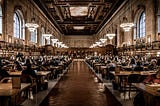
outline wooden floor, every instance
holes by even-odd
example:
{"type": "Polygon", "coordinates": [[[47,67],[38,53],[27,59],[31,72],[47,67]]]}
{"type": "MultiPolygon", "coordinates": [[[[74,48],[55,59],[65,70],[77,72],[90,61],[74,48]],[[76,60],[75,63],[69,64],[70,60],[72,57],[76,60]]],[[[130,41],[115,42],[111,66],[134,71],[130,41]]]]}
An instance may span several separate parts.
{"type": "Polygon", "coordinates": [[[121,106],[120,102],[116,99],[108,89],[103,89],[104,87],[102,82],[98,79],[97,78],[84,61],[74,61],[69,69],[67,74],[64,75],[55,87],[51,91],[44,101],[43,101],[41,105],[44,106],[121,106]]]}
{"type": "Polygon", "coordinates": [[[56,106],[58,104],[54,104],[61,102],[60,106],[64,106],[64,104],[68,103],[68,106],[72,106],[73,105],[69,103],[74,101],[76,106],[100,106],[120,106],[118,105],[127,106],[133,106],[133,101],[135,96],[135,92],[132,93],[131,98],[131,99],[128,98],[128,94],[113,89],[111,81],[102,78],[101,74],[99,74],[95,73],[95,70],[86,63],[82,62],[83,60],[77,59],[79,60],[73,60],[75,61],[71,64],[69,66],[66,70],[63,70],[63,74],[60,75],[57,79],[49,80],[48,83],[48,89],[46,90],[41,91],[36,94],[34,94],[32,99],[28,99],[20,105],[27,106],[36,106],[43,105],[47,106],[51,105],[56,106]],[[102,101],[96,98],[102,97],[102,101]],[[86,103],[89,99],[91,103],[86,103]],[[105,90],[101,89],[105,86],[105,90]],[[58,99],[62,99],[60,100],[58,102],[58,99]],[[99,104],[97,103],[102,102],[99,104]],[[61,97],[65,96],[64,97],[64,98],[61,97]],[[59,96],[62,95],[64,96],[59,96]],[[71,100],[68,99],[70,98],[71,100]],[[65,100],[64,102],[62,101],[65,100]]]}

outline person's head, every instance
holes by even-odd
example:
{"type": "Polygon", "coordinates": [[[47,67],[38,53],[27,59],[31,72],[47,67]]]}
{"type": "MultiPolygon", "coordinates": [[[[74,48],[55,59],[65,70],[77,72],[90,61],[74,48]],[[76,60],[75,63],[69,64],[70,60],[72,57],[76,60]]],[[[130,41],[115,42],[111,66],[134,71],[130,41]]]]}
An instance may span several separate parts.
{"type": "Polygon", "coordinates": [[[27,58],[26,63],[27,68],[31,68],[31,64],[29,58],[28,60],[27,58]]]}
{"type": "Polygon", "coordinates": [[[26,59],[26,64],[30,64],[30,60],[28,59],[26,59]]]}

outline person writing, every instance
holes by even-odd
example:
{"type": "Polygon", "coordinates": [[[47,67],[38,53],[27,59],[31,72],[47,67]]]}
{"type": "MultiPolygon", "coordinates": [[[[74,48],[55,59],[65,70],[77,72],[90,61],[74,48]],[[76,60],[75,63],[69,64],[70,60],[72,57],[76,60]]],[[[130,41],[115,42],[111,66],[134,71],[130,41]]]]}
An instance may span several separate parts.
{"type": "Polygon", "coordinates": [[[160,70],[156,72],[156,74],[149,75],[146,79],[144,79],[143,83],[159,83],[160,85],[160,70]]]}

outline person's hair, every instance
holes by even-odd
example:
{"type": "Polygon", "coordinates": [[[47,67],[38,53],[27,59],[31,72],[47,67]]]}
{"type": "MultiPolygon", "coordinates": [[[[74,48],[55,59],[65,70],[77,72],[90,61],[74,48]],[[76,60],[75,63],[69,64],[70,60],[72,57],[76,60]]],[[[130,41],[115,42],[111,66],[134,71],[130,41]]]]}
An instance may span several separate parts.
{"type": "Polygon", "coordinates": [[[29,58],[28,60],[27,58],[26,63],[27,68],[31,68],[31,64],[29,58]]]}
{"type": "Polygon", "coordinates": [[[29,64],[31,64],[29,59],[26,60],[26,65],[29,64]]]}

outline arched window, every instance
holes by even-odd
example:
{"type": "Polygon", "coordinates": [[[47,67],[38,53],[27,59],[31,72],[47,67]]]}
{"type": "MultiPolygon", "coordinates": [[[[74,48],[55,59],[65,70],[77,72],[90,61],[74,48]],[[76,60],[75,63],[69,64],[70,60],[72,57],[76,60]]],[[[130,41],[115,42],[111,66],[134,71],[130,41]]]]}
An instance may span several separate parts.
{"type": "Polygon", "coordinates": [[[144,27],[146,27],[145,22],[145,14],[146,13],[142,12],[139,19],[139,36],[138,37],[140,38],[145,37],[146,32],[146,28],[144,27]]]}
{"type": "Polygon", "coordinates": [[[25,32],[24,34],[25,30],[25,28],[24,24],[25,26],[24,22],[24,18],[21,11],[18,9],[14,12],[14,37],[20,39],[24,39],[25,37],[25,32]]]}
{"type": "Polygon", "coordinates": [[[37,30],[37,29],[33,31],[35,32],[31,32],[31,34],[30,41],[36,43],[37,43],[37,30]]]}
{"type": "Polygon", "coordinates": [[[0,5],[0,34],[2,34],[2,7],[0,5]]]}
{"type": "Polygon", "coordinates": [[[146,33],[146,29],[145,18],[145,14],[144,10],[140,10],[140,11],[137,15],[136,17],[138,18],[135,18],[135,22],[134,23],[136,27],[134,27],[134,40],[138,39],[139,38],[144,38],[146,33]]]}

